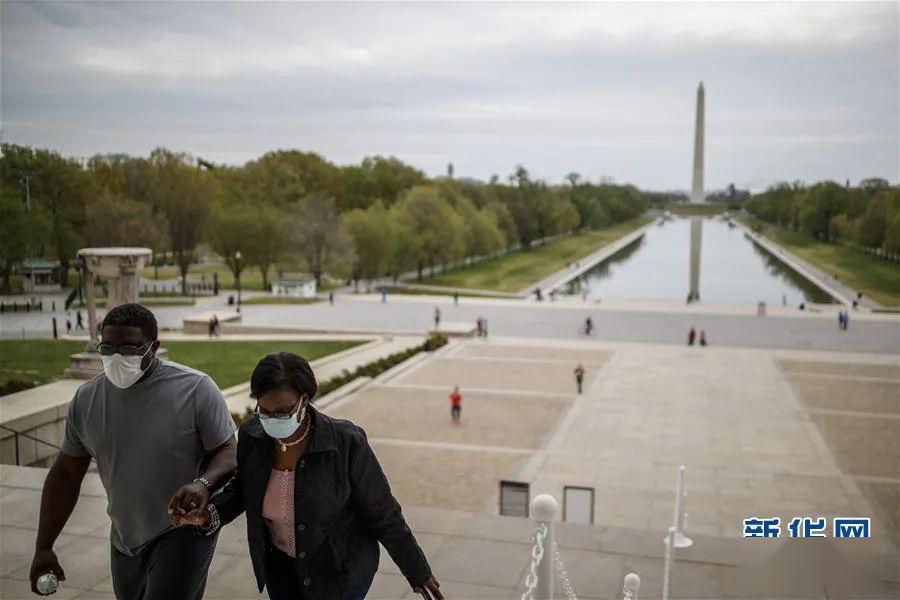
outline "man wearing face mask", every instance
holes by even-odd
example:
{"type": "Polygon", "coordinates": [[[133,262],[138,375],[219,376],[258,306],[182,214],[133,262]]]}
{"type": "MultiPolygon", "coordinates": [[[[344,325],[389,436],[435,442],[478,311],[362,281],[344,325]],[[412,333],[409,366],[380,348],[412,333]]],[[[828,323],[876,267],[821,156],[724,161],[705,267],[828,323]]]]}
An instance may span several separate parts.
{"type": "Polygon", "coordinates": [[[33,592],[38,593],[36,582],[41,575],[52,572],[61,582],[66,578],[52,547],[76,505],[82,480],[93,458],[106,493],[111,524],[111,569],[115,595],[122,600],[173,600],[202,598],[217,537],[198,535],[194,528],[174,528],[169,517],[205,508],[211,492],[225,484],[236,468],[235,426],[219,388],[206,374],[176,363],[155,358],[159,347],[157,322],[150,311],[135,303],[112,308],[103,321],[99,350],[105,371],[78,388],[68,411],[65,436],[60,453],[45,479],[35,553],[30,574],[33,592]]]}

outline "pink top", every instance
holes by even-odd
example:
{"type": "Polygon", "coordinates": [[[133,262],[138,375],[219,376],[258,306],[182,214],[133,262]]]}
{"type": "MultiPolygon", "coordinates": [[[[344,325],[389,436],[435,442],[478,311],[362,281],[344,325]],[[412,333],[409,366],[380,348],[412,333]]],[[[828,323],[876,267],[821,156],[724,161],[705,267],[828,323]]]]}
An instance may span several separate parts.
{"type": "Polygon", "coordinates": [[[263,504],[262,514],[270,535],[273,545],[290,556],[295,557],[296,551],[294,528],[294,485],[295,475],[294,471],[281,471],[273,468],[270,474],[263,504]]]}

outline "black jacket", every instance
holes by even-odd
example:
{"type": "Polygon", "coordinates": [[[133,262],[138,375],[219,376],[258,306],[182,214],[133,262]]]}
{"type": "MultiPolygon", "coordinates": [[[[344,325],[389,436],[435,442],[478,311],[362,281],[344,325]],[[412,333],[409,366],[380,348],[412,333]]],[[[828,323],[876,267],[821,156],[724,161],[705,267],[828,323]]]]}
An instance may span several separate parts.
{"type": "MultiPolygon", "coordinates": [[[[379,559],[378,541],[382,543],[412,586],[420,586],[432,575],[429,564],[402,515],[400,506],[392,494],[386,477],[361,428],[346,420],[333,419],[312,409],[313,428],[308,449],[296,465],[294,498],[296,538],[296,571],[307,599],[340,600],[355,591],[376,573],[379,559]]],[[[223,490],[210,499],[219,513],[222,526],[245,512],[250,555],[259,590],[263,589],[265,581],[265,558],[269,535],[262,516],[263,501],[273,461],[273,442],[264,431],[257,416],[242,423],[239,429],[236,474],[223,490]]]]}

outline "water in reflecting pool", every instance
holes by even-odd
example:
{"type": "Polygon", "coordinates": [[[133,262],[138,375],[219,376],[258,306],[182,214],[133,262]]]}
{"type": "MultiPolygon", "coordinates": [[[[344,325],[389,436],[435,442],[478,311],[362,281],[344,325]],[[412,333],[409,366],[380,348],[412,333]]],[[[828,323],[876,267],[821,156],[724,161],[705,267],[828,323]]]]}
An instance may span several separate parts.
{"type": "MultiPolygon", "coordinates": [[[[704,218],[702,224],[702,242],[699,284],[701,301],[717,301],[751,303],[763,301],[770,305],[798,306],[802,302],[833,302],[828,295],[747,239],[741,230],[717,218],[704,218]]],[[[686,299],[689,288],[690,246],[690,218],[676,218],[660,226],[652,225],[643,237],[606,261],[586,272],[582,280],[572,282],[568,287],[568,293],[579,294],[586,290],[593,298],[642,299],[686,299]]]]}

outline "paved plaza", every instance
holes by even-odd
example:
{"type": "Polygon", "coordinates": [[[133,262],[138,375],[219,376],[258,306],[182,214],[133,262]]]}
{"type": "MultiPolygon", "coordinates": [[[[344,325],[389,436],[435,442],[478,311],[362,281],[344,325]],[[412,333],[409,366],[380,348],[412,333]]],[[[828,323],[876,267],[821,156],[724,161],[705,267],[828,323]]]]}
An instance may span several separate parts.
{"type": "MultiPolygon", "coordinates": [[[[689,347],[681,343],[633,343],[602,339],[499,335],[493,329],[491,339],[456,339],[442,349],[389,372],[330,404],[324,411],[363,426],[449,598],[512,598],[520,596],[530,549],[531,521],[498,515],[500,480],[528,482],[532,496],[547,492],[562,500],[564,486],[594,487],[594,526],[560,523],[560,548],[579,598],[619,598],[623,574],[633,570],[643,577],[641,598],[660,597],[664,531],[671,525],[677,467],[686,464],[687,533],[696,541],[692,548],[677,551],[671,598],[896,598],[900,592],[900,509],[900,399],[900,365],[895,354],[725,346],[689,347]],[[752,516],[778,516],[784,525],[793,517],[872,516],[871,540],[743,540],[742,519],[752,516]],[[458,384],[464,397],[461,423],[451,422],[448,393],[458,384]],[[587,371],[584,394],[577,395],[573,370],[581,362],[587,371]]],[[[0,484],[0,597],[28,598],[26,578],[35,532],[42,470],[3,466],[0,484]]],[[[105,497],[94,475],[90,475],[72,522],[61,539],[60,554],[70,578],[58,597],[110,598],[105,497]]],[[[207,598],[256,598],[241,521],[223,533],[210,576],[207,598]]],[[[369,598],[414,597],[386,554],[369,598]]],[[[748,316],[683,315],[694,319],[718,317],[738,329],[748,316]]],[[[544,327],[572,309],[534,308],[547,316],[544,327]]],[[[825,325],[821,318],[787,319],[793,327],[825,325]]],[[[837,345],[842,333],[822,330],[837,345]]],[[[868,320],[874,331],[892,322],[868,320]]]]}
{"type": "MultiPolygon", "coordinates": [[[[530,301],[461,297],[457,306],[449,296],[390,295],[384,304],[378,295],[338,294],[333,307],[326,302],[300,306],[284,305],[243,305],[242,320],[246,325],[319,330],[372,332],[373,328],[390,333],[422,334],[433,328],[434,308],[441,308],[443,323],[473,323],[480,317],[488,319],[490,335],[580,341],[579,331],[588,315],[596,324],[596,339],[608,342],[629,342],[683,344],[691,327],[705,330],[712,346],[724,346],[896,354],[900,345],[900,319],[895,315],[852,312],[849,330],[841,332],[837,326],[837,305],[813,307],[804,312],[791,307],[767,307],[767,317],[757,317],[755,304],[686,304],[670,301],[634,300],[604,301],[599,304],[585,303],[574,297],[539,303],[530,301]]],[[[0,335],[3,339],[20,337],[23,327],[27,337],[50,337],[52,315],[45,313],[6,313],[0,320],[0,335]]],[[[224,296],[198,299],[195,307],[154,307],[161,329],[180,329],[185,317],[209,310],[230,311],[224,296]]],[[[64,313],[58,313],[58,321],[64,328],[64,313]]]]}

